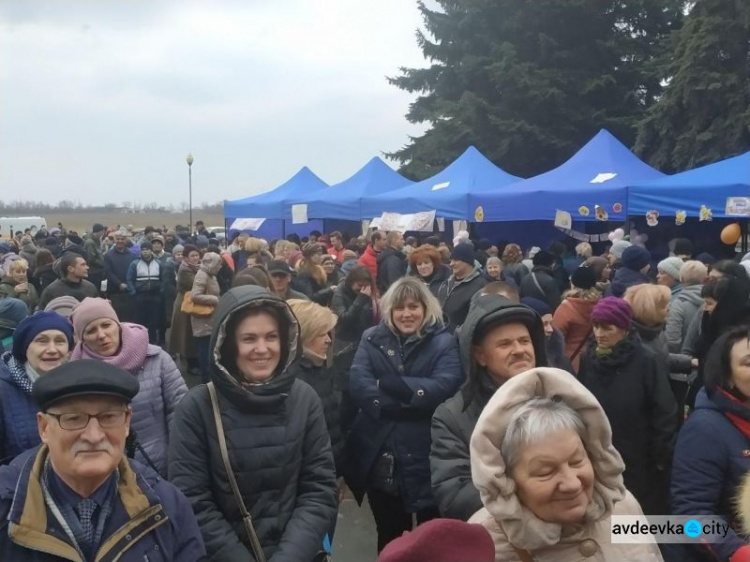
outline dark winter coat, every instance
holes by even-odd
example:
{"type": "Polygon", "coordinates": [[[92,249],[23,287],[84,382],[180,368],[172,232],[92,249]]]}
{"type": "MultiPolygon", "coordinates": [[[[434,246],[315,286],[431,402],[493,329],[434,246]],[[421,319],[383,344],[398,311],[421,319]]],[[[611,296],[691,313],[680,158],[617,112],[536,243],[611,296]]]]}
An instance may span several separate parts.
{"type": "Polygon", "coordinates": [[[329,285],[325,283],[319,283],[310,272],[302,270],[292,280],[291,285],[292,289],[301,292],[310,300],[322,306],[328,306],[331,300],[333,291],[329,285]]]}
{"type": "MultiPolygon", "coordinates": [[[[704,515],[723,519],[732,525],[737,523],[737,511],[734,503],[743,477],[750,473],[750,457],[746,454],[750,447],[750,438],[742,433],[726,415],[732,413],[746,423],[750,422],[750,412],[747,407],[739,403],[720,390],[715,390],[710,397],[705,388],[701,389],[696,398],[695,409],[685,422],[678,437],[673,461],[671,487],[672,513],[679,515],[704,515]]],[[[739,547],[747,544],[747,539],[737,533],[736,528],[731,528],[727,536],[722,542],[705,546],[683,547],[683,560],[728,560],[739,547]]]]}
{"type": "Polygon", "coordinates": [[[422,337],[412,336],[402,343],[400,337],[382,323],[365,332],[355,357],[350,376],[350,394],[359,411],[353,424],[348,441],[348,459],[347,481],[359,502],[370,486],[369,478],[376,461],[383,452],[392,452],[395,459],[395,476],[404,508],[408,513],[435,507],[430,485],[430,420],[437,406],[454,394],[461,384],[462,376],[456,341],[443,326],[430,326],[422,337]]]}
{"type": "Polygon", "coordinates": [[[453,275],[439,287],[438,296],[444,315],[447,319],[449,328],[452,332],[459,326],[463,324],[468,314],[473,296],[488,284],[478,268],[461,280],[457,281],[453,275]]]}
{"type": "Polygon", "coordinates": [[[677,426],[677,406],[661,362],[650,349],[643,345],[636,332],[632,331],[615,346],[608,357],[598,357],[594,345],[584,351],[577,377],[596,397],[607,415],[612,428],[613,444],[622,456],[626,469],[624,474],[625,484],[640,503],[645,514],[668,514],[668,501],[665,493],[668,488],[668,477],[677,426]]]}
{"type": "MultiPolygon", "coordinates": [[[[198,525],[186,498],[174,485],[159,477],[156,473],[134,461],[123,458],[118,468],[120,473],[119,493],[113,501],[113,508],[105,523],[99,549],[95,555],[97,560],[118,560],[124,562],[159,562],[182,561],[189,562],[205,560],[205,550],[198,525]]],[[[81,559],[57,518],[46,504],[41,489],[40,481],[48,450],[46,445],[19,456],[10,466],[0,467],[0,561],[49,562],[81,559]]]]}
{"type": "Polygon", "coordinates": [[[407,271],[407,259],[404,253],[391,247],[386,247],[377,257],[377,285],[383,295],[391,285],[399,279],[405,276],[407,271]]]}
{"type": "Polygon", "coordinates": [[[621,298],[629,287],[644,284],[651,283],[647,276],[639,272],[623,266],[616,271],[607,290],[606,296],[613,296],[621,298]]]}
{"type": "Polygon", "coordinates": [[[513,304],[507,299],[498,295],[488,295],[480,298],[474,303],[459,335],[460,358],[466,379],[461,388],[454,396],[438,407],[432,419],[431,428],[432,443],[430,457],[432,491],[442,517],[467,520],[483,507],[479,492],[473,484],[469,450],[471,436],[481,412],[498,387],[496,383],[484,369],[473,360],[472,353],[474,333],[482,320],[489,315],[498,316],[498,323],[519,321],[529,325],[536,358],[536,366],[547,366],[544,332],[539,316],[526,306],[513,304]]]}
{"type": "Polygon", "coordinates": [[[332,311],[338,318],[335,335],[335,347],[337,351],[352,344],[358,344],[365,330],[375,325],[371,297],[360,293],[355,293],[342,282],[339,285],[332,298],[332,311]]]}
{"type": "Polygon", "coordinates": [[[553,275],[553,271],[549,268],[541,266],[537,266],[533,268],[532,272],[524,277],[519,286],[519,291],[521,298],[529,297],[539,299],[548,304],[553,311],[557,309],[561,302],[561,294],[558,284],[553,275]],[[537,279],[535,284],[534,277],[537,279]]]}
{"type": "MultiPolygon", "coordinates": [[[[211,379],[216,388],[232,467],[267,558],[276,562],[310,562],[320,550],[324,536],[333,526],[338,512],[334,463],[321,402],[314,390],[306,383],[296,380],[288,369],[301,350],[298,325],[290,309],[279,297],[258,286],[242,286],[230,290],[221,299],[214,315],[214,327],[211,339],[211,379]],[[225,357],[226,325],[230,317],[248,306],[275,308],[283,319],[280,327],[282,347],[279,368],[266,384],[250,386],[241,382],[232,357],[225,357]]],[[[221,457],[208,389],[201,385],[192,389],[177,408],[169,446],[169,478],[187,496],[196,515],[210,559],[219,562],[243,562],[254,560],[246,532],[221,457]]]]}
{"type": "Polygon", "coordinates": [[[53,271],[53,264],[48,264],[36,268],[30,280],[34,285],[39,295],[51,284],[55,281],[59,279],[58,275],[53,271]]]}
{"type": "Polygon", "coordinates": [[[83,278],[80,282],[72,282],[65,279],[58,279],[47,287],[41,294],[38,308],[43,310],[51,300],[64,296],[71,296],[80,301],[87,297],[95,298],[99,296],[99,290],[90,282],[83,278]]]}
{"type": "Polygon", "coordinates": [[[120,284],[127,284],[127,274],[131,261],[138,259],[129,249],[125,248],[123,252],[119,252],[114,246],[105,256],[105,268],[107,276],[107,294],[127,293],[127,289],[120,290],[120,284]]]}
{"type": "Polygon", "coordinates": [[[670,353],[667,342],[664,324],[653,326],[646,326],[634,320],[632,324],[640,336],[642,344],[650,349],[662,364],[666,374],[673,373],[690,373],[692,369],[691,360],[690,356],[678,353],[670,353]]]}
{"type": "Polygon", "coordinates": [[[574,373],[574,371],[571,362],[565,354],[565,340],[561,332],[555,328],[553,328],[553,332],[551,336],[546,339],[546,353],[549,367],[552,367],[564,370],[570,373],[574,373]]]}
{"type": "Polygon", "coordinates": [[[504,265],[503,272],[508,279],[512,279],[515,283],[515,287],[520,287],[523,280],[528,274],[529,272],[528,268],[521,262],[515,263],[504,265]]]}
{"type": "Polygon", "coordinates": [[[21,453],[40,444],[40,438],[37,426],[36,417],[38,409],[31,396],[31,384],[25,374],[24,368],[13,359],[10,352],[5,352],[0,359],[0,464],[6,464],[21,453]],[[20,378],[26,378],[27,388],[22,388],[23,384],[19,383],[20,378]],[[15,377],[12,371],[16,371],[15,377]]]}
{"type": "Polygon", "coordinates": [[[428,285],[431,293],[437,298],[439,298],[439,292],[441,285],[451,277],[451,271],[450,267],[440,263],[431,275],[425,278],[419,276],[418,278],[428,285]]]}
{"type": "Polygon", "coordinates": [[[337,477],[342,476],[345,460],[345,443],[341,415],[341,392],[335,388],[335,374],[333,369],[325,366],[316,366],[308,357],[304,356],[290,366],[289,371],[293,377],[310,385],[320,397],[335,463],[337,477]]]}

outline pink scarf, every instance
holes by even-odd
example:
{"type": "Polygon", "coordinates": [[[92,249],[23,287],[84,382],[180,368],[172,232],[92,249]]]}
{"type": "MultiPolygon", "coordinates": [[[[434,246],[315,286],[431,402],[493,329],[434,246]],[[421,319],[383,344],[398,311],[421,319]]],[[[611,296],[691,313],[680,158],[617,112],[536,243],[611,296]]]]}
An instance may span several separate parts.
{"type": "Polygon", "coordinates": [[[105,357],[97,354],[80,342],[75,347],[71,355],[71,360],[89,359],[102,361],[134,373],[142,366],[146,358],[149,343],[147,329],[140,325],[128,323],[120,323],[121,343],[120,348],[114,356],[105,357]]]}

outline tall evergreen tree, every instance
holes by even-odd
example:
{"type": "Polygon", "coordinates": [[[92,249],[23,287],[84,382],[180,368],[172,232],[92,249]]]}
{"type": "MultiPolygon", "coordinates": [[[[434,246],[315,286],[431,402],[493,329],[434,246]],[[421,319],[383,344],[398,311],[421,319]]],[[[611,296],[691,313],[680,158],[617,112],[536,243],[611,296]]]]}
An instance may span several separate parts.
{"type": "Polygon", "coordinates": [[[699,0],[693,7],[683,27],[673,38],[673,47],[667,60],[665,76],[669,76],[669,84],[660,100],[650,110],[640,125],[635,149],[653,165],[665,171],[675,172],[710,163],[750,150],[750,2],[746,0],[699,0]]]}
{"type": "Polygon", "coordinates": [[[388,155],[402,163],[401,172],[419,180],[437,172],[472,144],[512,174],[531,176],[557,166],[601,128],[606,128],[626,143],[633,143],[637,123],[662,91],[657,68],[652,65],[668,33],[681,25],[684,0],[437,0],[440,9],[432,10],[419,2],[427,34],[417,31],[417,42],[431,65],[422,69],[402,68],[399,76],[389,79],[396,87],[418,94],[407,115],[409,122],[431,124],[424,135],[411,138],[408,145],[388,155]]]}

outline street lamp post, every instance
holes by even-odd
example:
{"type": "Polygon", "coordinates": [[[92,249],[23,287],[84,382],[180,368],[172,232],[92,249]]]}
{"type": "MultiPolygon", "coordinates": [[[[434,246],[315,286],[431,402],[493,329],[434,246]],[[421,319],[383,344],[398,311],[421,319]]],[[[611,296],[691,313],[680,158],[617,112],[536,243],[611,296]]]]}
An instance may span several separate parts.
{"type": "Polygon", "coordinates": [[[189,167],[189,226],[190,234],[192,237],[193,233],[192,207],[192,165],[194,161],[194,156],[190,153],[186,156],[186,161],[189,167]]]}

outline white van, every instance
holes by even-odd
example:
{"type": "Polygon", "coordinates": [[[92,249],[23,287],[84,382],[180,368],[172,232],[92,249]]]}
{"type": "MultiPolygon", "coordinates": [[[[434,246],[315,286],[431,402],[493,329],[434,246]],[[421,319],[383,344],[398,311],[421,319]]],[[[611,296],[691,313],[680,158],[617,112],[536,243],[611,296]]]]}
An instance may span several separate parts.
{"type": "Polygon", "coordinates": [[[33,236],[40,228],[46,228],[46,221],[43,217],[37,216],[29,216],[27,217],[0,217],[0,239],[8,239],[12,238],[14,233],[18,231],[24,232],[27,228],[30,229],[33,236]]]}

